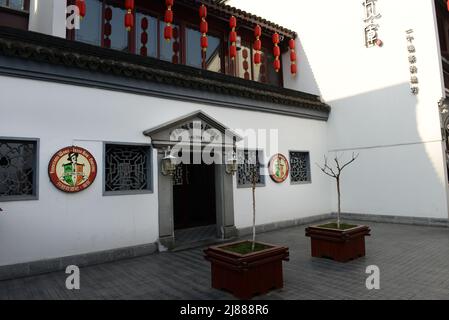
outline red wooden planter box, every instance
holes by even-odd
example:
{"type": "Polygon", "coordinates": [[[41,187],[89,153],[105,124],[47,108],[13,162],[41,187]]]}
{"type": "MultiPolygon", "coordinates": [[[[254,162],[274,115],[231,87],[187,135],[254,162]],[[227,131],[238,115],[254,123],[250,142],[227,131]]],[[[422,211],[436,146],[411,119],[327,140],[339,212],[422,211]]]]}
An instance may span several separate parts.
{"type": "Polygon", "coordinates": [[[344,262],[365,256],[365,236],[370,236],[370,227],[361,225],[350,229],[344,230],[331,229],[315,226],[313,226],[306,228],[306,236],[311,237],[311,251],[313,257],[323,257],[332,259],[339,262],[344,262]]]}
{"type": "Polygon", "coordinates": [[[229,244],[211,247],[204,251],[206,259],[211,262],[211,269],[212,287],[221,290],[225,290],[231,293],[238,298],[243,299],[251,299],[254,295],[264,294],[273,289],[278,289],[283,287],[283,276],[282,261],[288,261],[289,255],[289,249],[286,247],[264,244],[271,247],[260,251],[243,255],[221,249],[239,242],[229,244]]]}

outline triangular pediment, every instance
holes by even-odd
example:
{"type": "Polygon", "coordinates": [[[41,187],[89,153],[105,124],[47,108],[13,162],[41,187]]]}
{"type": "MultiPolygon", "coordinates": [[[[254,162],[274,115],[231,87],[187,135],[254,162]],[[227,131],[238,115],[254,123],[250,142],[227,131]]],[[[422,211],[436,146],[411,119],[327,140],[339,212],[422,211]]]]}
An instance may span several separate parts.
{"type": "Polygon", "coordinates": [[[243,139],[231,130],[229,128],[200,110],[199,110],[178,118],[177,118],[153,128],[144,131],[144,135],[148,136],[152,139],[153,145],[158,146],[169,145],[173,145],[177,143],[181,140],[185,142],[189,141],[189,143],[206,143],[225,144],[234,143],[243,139]]]}

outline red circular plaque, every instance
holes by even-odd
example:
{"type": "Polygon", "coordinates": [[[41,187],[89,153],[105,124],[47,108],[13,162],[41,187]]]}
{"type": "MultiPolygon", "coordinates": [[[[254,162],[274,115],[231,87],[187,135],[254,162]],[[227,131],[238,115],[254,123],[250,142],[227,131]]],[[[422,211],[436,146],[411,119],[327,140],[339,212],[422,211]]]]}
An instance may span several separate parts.
{"type": "Polygon", "coordinates": [[[69,193],[74,193],[79,192],[89,187],[95,180],[97,172],[97,164],[95,159],[90,152],[83,148],[72,146],[59,150],[51,159],[49,163],[48,171],[50,179],[54,186],[60,190],[69,193]]]}
{"type": "Polygon", "coordinates": [[[269,174],[272,180],[277,183],[281,183],[285,181],[287,179],[289,172],[289,164],[287,159],[284,155],[280,154],[276,154],[270,159],[269,164],[269,174]]]}

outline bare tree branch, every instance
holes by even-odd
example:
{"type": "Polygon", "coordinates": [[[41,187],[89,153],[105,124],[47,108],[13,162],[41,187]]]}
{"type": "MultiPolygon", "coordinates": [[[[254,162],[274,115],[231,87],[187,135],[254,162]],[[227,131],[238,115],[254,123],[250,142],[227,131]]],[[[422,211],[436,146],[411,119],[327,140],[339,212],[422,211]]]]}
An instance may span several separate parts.
{"type": "Polygon", "coordinates": [[[325,168],[323,168],[316,163],[316,164],[320,169],[322,172],[329,176],[333,178],[335,178],[337,177],[327,172],[325,168]]]}
{"type": "Polygon", "coordinates": [[[325,162],[324,164],[326,169],[328,170],[332,173],[335,178],[337,175],[333,170],[328,164],[328,160],[326,156],[324,156],[325,162]]]}
{"type": "Polygon", "coordinates": [[[357,154],[353,153],[352,155],[352,159],[341,167],[340,172],[347,166],[353,162],[358,158],[359,154],[357,154]]]}
{"type": "Polygon", "coordinates": [[[337,223],[338,228],[340,228],[341,204],[341,198],[340,177],[341,173],[344,168],[353,162],[358,158],[359,154],[352,153],[352,157],[349,161],[342,165],[341,164],[338,153],[336,153],[334,160],[336,165],[336,169],[337,173],[335,172],[333,168],[328,165],[328,160],[326,156],[324,156],[324,165],[323,167],[317,164],[316,165],[320,168],[322,172],[331,177],[336,179],[337,192],[338,200],[337,223]]]}
{"type": "Polygon", "coordinates": [[[328,166],[327,162],[327,158],[328,157],[324,156],[324,167],[321,167],[317,162],[316,164],[320,169],[322,172],[329,176],[333,178],[335,178],[337,177],[335,173],[332,169],[332,168],[328,166]]]}

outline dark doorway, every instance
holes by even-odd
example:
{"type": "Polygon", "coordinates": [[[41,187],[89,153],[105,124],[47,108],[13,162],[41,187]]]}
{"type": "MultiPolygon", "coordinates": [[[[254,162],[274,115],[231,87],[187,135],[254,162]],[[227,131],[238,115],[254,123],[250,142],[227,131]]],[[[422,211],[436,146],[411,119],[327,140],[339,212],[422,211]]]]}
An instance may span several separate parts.
{"type": "Polygon", "coordinates": [[[215,169],[214,165],[190,165],[180,164],[177,168],[174,178],[173,194],[174,208],[174,224],[175,230],[184,229],[202,226],[216,225],[216,206],[215,183],[215,169]]]}

